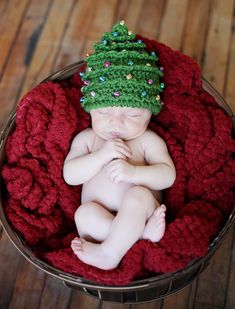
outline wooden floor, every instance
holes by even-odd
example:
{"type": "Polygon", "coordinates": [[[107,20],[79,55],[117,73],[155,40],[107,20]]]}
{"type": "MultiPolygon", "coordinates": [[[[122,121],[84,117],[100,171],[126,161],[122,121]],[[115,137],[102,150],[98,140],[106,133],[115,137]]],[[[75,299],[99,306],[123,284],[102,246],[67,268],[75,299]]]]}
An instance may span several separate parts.
{"type": "MultiPolygon", "coordinates": [[[[111,25],[120,20],[124,19],[131,31],[152,38],[156,38],[172,47],[181,51],[196,59],[201,66],[203,74],[225,98],[235,112],[235,31],[235,5],[234,0],[99,0],[0,0],[0,128],[4,125],[10,113],[23,94],[51,73],[83,58],[88,53],[92,51],[92,44],[101,38],[102,33],[111,29],[111,25]]],[[[181,291],[164,299],[147,304],[127,305],[103,303],[64,286],[59,282],[34,267],[21,256],[3,233],[0,243],[0,309],[11,308],[15,309],[28,308],[54,308],[58,309],[67,308],[92,309],[128,308],[145,309],[149,308],[180,309],[222,308],[231,309],[235,308],[235,232],[234,227],[229,233],[206,271],[193,284],[181,291]]]]}

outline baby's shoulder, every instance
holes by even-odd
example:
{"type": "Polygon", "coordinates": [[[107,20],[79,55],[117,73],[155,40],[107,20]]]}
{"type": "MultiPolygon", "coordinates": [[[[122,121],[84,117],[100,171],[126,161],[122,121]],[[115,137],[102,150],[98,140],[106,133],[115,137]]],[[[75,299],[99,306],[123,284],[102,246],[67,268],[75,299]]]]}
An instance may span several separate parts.
{"type": "Polygon", "coordinates": [[[94,140],[95,136],[95,134],[92,128],[87,128],[81,131],[74,137],[73,142],[72,141],[73,146],[77,146],[75,145],[82,143],[80,142],[84,142],[88,143],[94,140]]]}
{"type": "Polygon", "coordinates": [[[143,142],[150,143],[165,143],[163,139],[156,133],[150,129],[147,129],[141,137],[141,139],[143,142]]]}

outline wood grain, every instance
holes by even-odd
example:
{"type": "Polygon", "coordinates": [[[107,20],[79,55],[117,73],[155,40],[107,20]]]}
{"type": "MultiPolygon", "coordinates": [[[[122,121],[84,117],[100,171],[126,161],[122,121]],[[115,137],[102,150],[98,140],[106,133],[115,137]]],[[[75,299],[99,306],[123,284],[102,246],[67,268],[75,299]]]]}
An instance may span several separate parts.
{"type": "Polygon", "coordinates": [[[209,20],[210,1],[198,0],[193,0],[189,2],[187,17],[184,29],[184,35],[182,41],[182,52],[188,55],[197,61],[202,66],[202,61],[203,51],[206,43],[209,20]]]}
{"type": "Polygon", "coordinates": [[[3,76],[5,68],[15,41],[18,35],[21,24],[25,17],[25,13],[28,7],[29,0],[21,0],[23,1],[18,0],[6,1],[0,1],[0,17],[1,15],[0,24],[0,67],[1,77],[3,76]],[[16,13],[17,10],[17,15],[16,13]]]}
{"type": "MultiPolygon", "coordinates": [[[[9,53],[5,68],[2,72],[3,74],[0,85],[0,91],[1,113],[0,126],[2,126],[6,120],[7,116],[14,107],[14,105],[18,102],[23,82],[27,73],[27,69],[34,51],[29,52],[30,49],[34,49],[37,41],[40,35],[41,28],[47,19],[47,15],[50,4],[50,0],[41,0],[40,2],[36,1],[32,1],[28,6],[27,10],[24,15],[24,17],[18,29],[18,33],[16,37],[12,48],[9,53]]],[[[18,14],[17,7],[12,9],[16,15],[18,14]]]]}
{"type": "Polygon", "coordinates": [[[229,48],[231,37],[232,18],[234,2],[233,0],[227,0],[225,6],[223,1],[214,0],[212,4],[212,13],[209,27],[207,40],[205,48],[205,58],[203,66],[203,74],[206,79],[213,84],[216,89],[223,95],[226,70],[226,63],[228,58],[229,48]]]}
{"type": "Polygon", "coordinates": [[[180,50],[182,42],[184,30],[184,25],[185,25],[187,9],[189,1],[187,0],[181,0],[183,1],[175,0],[169,0],[165,6],[165,9],[163,13],[159,37],[159,41],[163,42],[168,45],[172,47],[173,49],[177,49],[180,50]]]}

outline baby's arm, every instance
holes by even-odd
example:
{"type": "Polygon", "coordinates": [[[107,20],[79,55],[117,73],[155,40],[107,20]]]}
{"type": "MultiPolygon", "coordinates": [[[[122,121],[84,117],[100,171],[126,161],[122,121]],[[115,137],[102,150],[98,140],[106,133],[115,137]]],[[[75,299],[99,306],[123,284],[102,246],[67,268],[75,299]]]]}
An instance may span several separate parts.
{"type": "Polygon", "coordinates": [[[144,155],[144,159],[148,165],[138,166],[139,165],[134,165],[125,160],[114,160],[110,162],[107,166],[107,173],[109,178],[115,183],[123,182],[132,183],[136,185],[141,185],[153,190],[161,190],[165,189],[169,187],[174,183],[176,175],[175,168],[173,163],[168,152],[167,147],[164,141],[156,134],[148,129],[140,139],[140,141],[144,155]]]}
{"type": "Polygon", "coordinates": [[[63,173],[64,179],[68,184],[73,185],[79,185],[84,183],[88,181],[100,171],[102,167],[114,158],[118,158],[125,159],[131,156],[129,149],[124,142],[118,139],[107,141],[105,143],[99,150],[92,153],[88,150],[92,148],[92,144],[94,143],[95,135],[93,130],[89,128],[81,132],[75,137],[73,141],[69,152],[65,160],[63,168],[63,173]]]}
{"type": "Polygon", "coordinates": [[[164,141],[156,134],[152,131],[148,130],[144,135],[142,144],[143,144],[145,159],[148,165],[146,166],[135,166],[135,171],[133,181],[136,185],[142,185],[154,190],[162,190],[172,186],[175,180],[176,174],[175,168],[172,160],[168,152],[167,147],[164,141]]]}

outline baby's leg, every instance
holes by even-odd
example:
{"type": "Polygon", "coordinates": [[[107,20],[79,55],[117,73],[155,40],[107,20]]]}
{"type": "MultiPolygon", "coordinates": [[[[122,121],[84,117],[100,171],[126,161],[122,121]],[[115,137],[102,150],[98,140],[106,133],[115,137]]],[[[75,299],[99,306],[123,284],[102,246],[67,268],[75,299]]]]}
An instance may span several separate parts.
{"type": "MultiPolygon", "coordinates": [[[[89,239],[99,241],[97,242],[102,242],[108,237],[113,220],[116,217],[113,215],[106,209],[99,204],[94,202],[89,202],[83,204],[79,207],[75,213],[75,221],[78,232],[81,238],[89,239]]],[[[160,205],[156,199],[156,204],[157,208],[147,222],[141,238],[151,240],[152,242],[156,242],[160,240],[164,234],[165,228],[165,213],[166,209],[165,205],[160,205]]]]}
{"type": "Polygon", "coordinates": [[[86,263],[102,269],[111,269],[117,266],[122,258],[131,247],[143,234],[146,222],[152,214],[156,206],[156,200],[151,192],[143,187],[137,186],[129,189],[126,193],[119,211],[114,219],[110,229],[110,233],[103,243],[99,244],[95,244],[81,239],[74,239],[73,245],[77,247],[76,254],[79,258],[86,263]]]}
{"type": "Polygon", "coordinates": [[[76,211],[74,216],[77,229],[80,237],[87,239],[92,239],[101,242],[105,240],[109,233],[114,217],[109,211],[97,203],[93,202],[89,202],[81,205],[76,211]]]}

